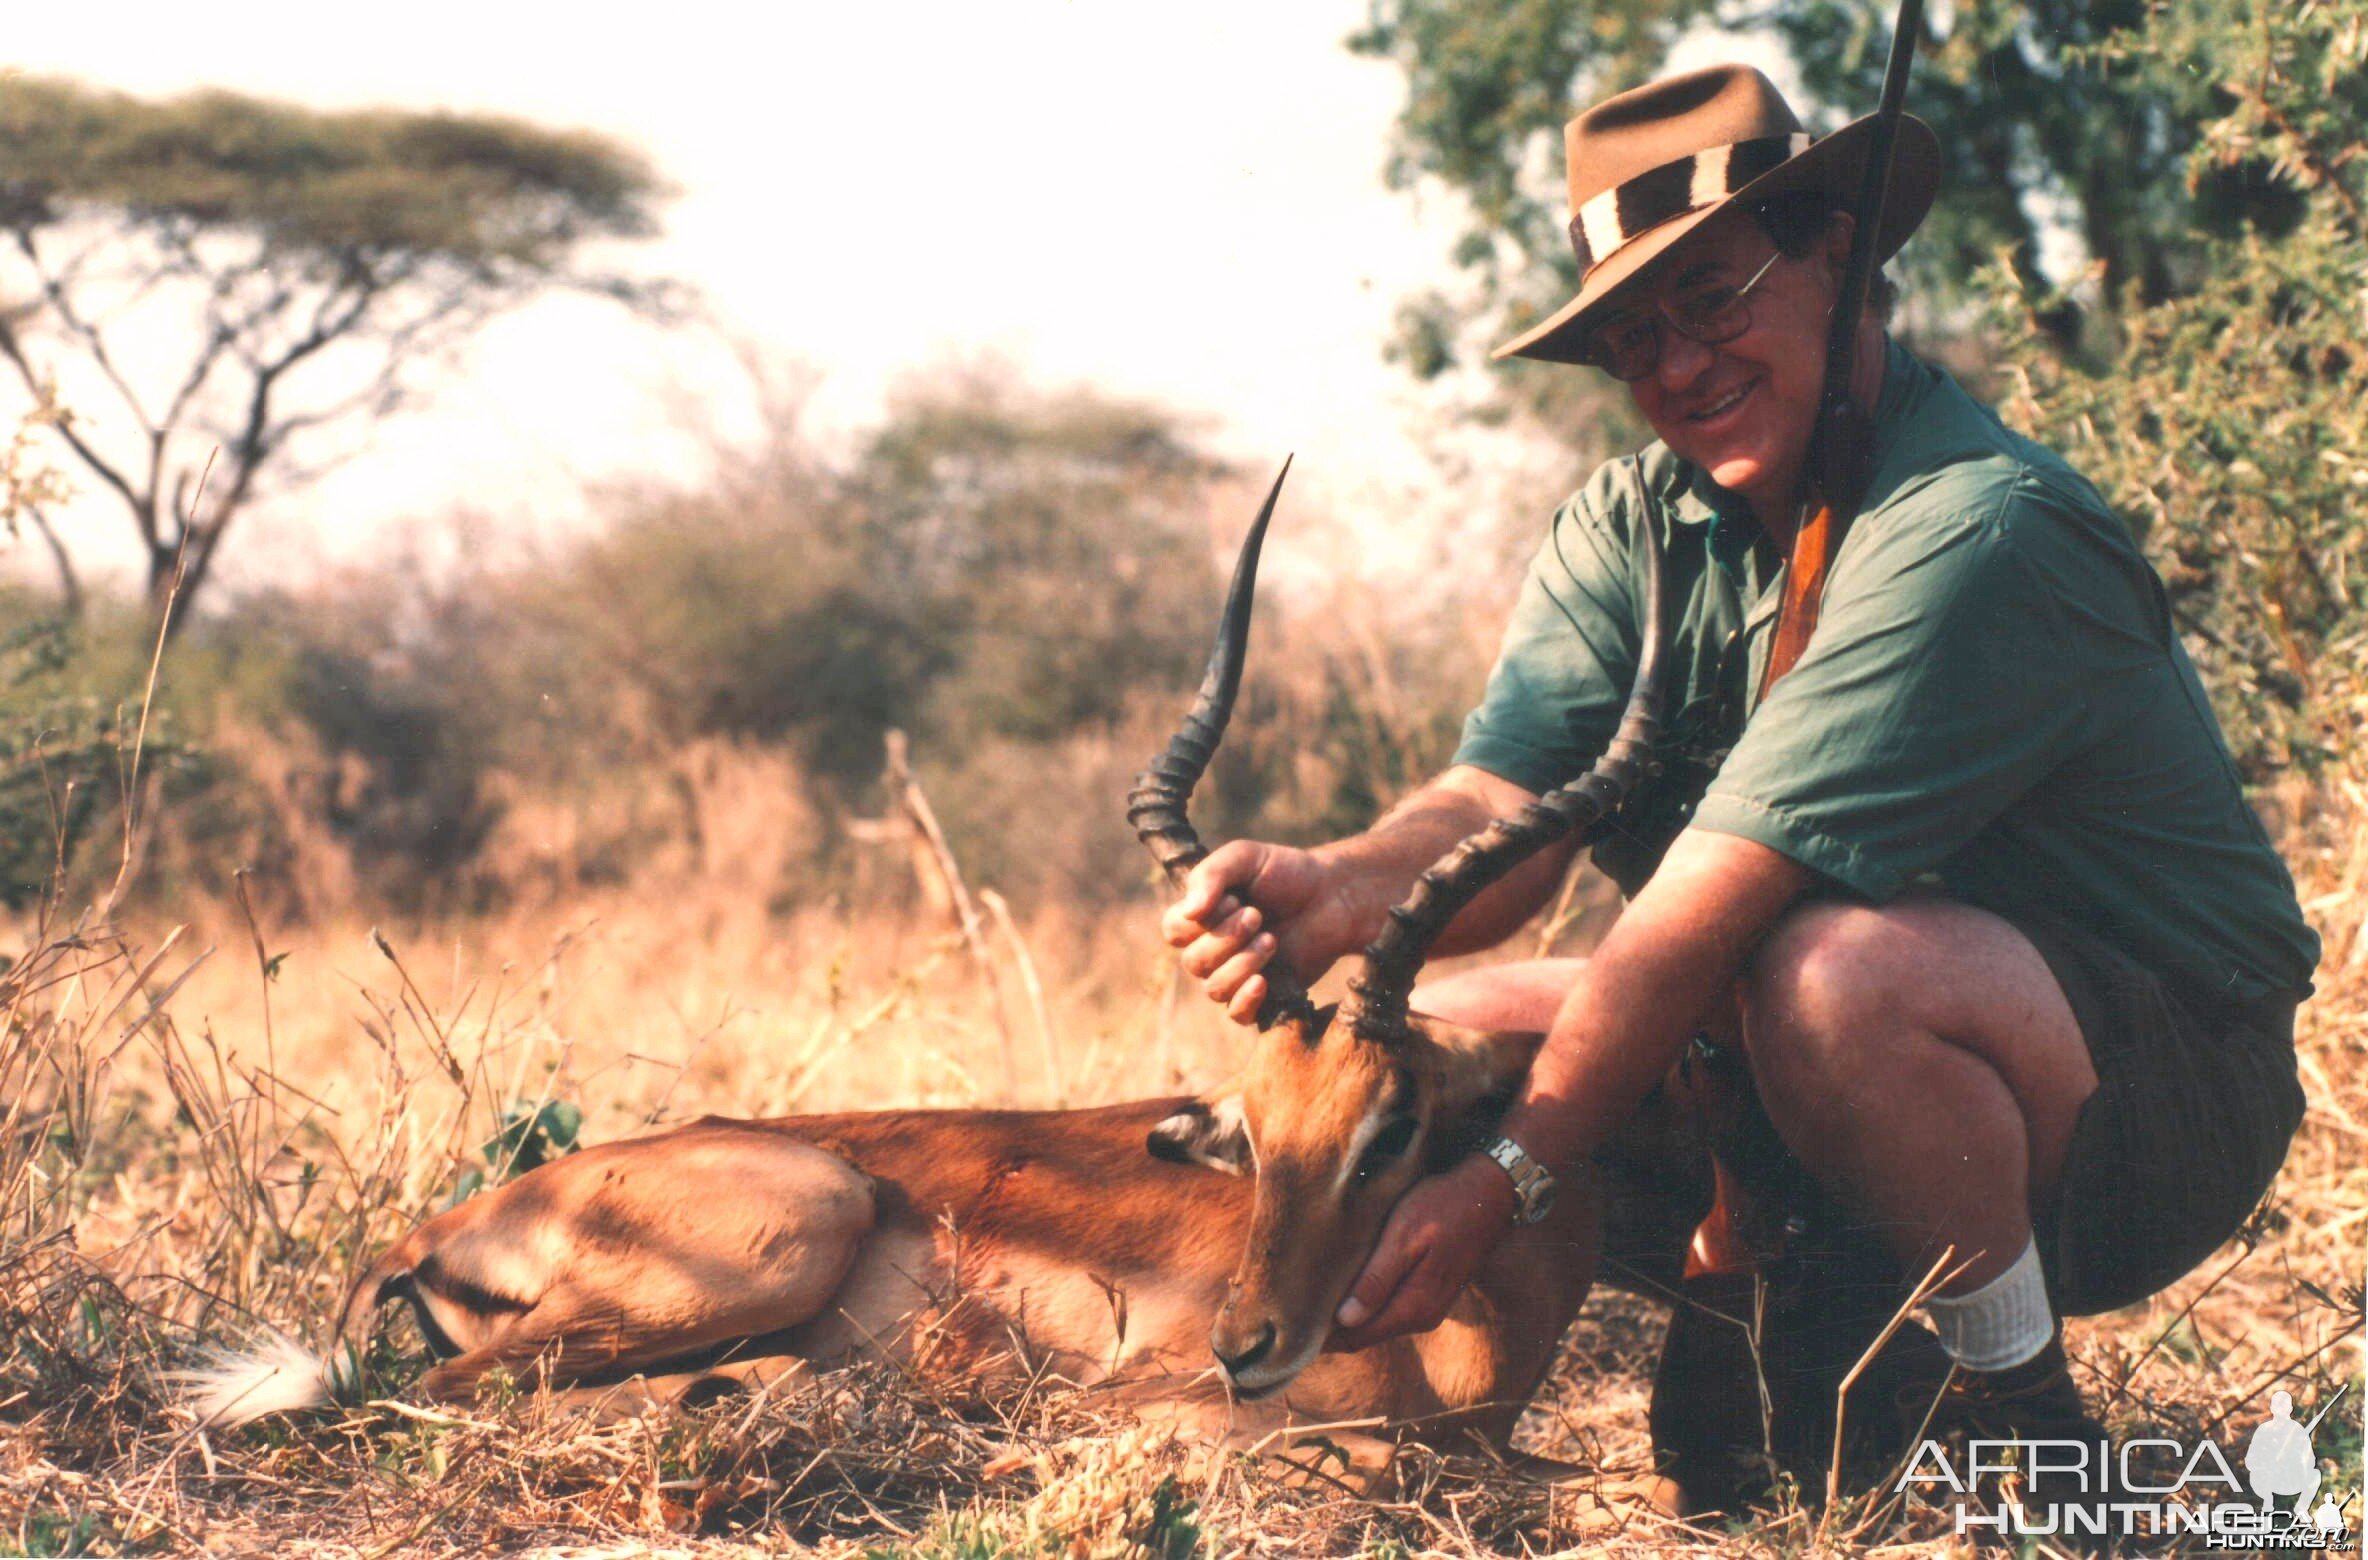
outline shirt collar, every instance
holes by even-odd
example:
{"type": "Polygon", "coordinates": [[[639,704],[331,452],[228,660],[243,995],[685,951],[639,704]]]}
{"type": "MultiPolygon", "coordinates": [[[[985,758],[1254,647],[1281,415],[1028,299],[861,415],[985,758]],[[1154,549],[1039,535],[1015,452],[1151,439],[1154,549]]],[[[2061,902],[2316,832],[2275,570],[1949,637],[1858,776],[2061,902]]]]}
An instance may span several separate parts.
{"type": "Polygon", "coordinates": [[[1744,528],[1756,532],[1758,527],[1747,502],[1740,496],[1717,485],[1704,470],[1689,462],[1678,464],[1678,490],[1665,496],[1675,520],[1687,525],[1711,525],[1720,529],[1744,528]]]}
{"type": "Polygon", "coordinates": [[[1914,470],[1923,467],[1928,453],[1912,435],[1927,421],[1925,404],[1935,386],[1943,381],[1941,373],[1922,362],[1894,339],[1887,338],[1886,373],[1876,409],[1873,448],[1868,479],[1859,512],[1875,511],[1914,470]]]}

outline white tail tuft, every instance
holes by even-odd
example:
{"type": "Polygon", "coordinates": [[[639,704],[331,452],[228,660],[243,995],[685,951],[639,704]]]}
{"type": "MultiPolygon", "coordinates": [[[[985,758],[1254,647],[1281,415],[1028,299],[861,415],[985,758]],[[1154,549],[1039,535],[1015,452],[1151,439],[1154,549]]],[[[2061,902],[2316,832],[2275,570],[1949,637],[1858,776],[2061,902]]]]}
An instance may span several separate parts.
{"type": "Polygon", "coordinates": [[[207,1427],[234,1428],[272,1414],[328,1406],[337,1400],[342,1384],[337,1367],[286,1335],[272,1332],[251,1347],[217,1353],[199,1367],[165,1373],[165,1379],[182,1402],[207,1427]]]}

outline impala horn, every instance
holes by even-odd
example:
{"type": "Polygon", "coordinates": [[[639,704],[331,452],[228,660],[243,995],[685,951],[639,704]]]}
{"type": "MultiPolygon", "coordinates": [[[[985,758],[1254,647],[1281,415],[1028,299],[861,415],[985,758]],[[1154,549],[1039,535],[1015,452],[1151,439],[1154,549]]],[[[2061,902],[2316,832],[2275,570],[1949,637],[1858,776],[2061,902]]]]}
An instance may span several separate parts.
{"type": "MultiPolygon", "coordinates": [[[[1186,816],[1190,795],[1204,774],[1229,723],[1245,660],[1257,567],[1264,536],[1291,461],[1287,458],[1242,546],[1224,604],[1217,636],[1198,694],[1175,735],[1136,780],[1128,795],[1127,818],[1174,888],[1181,889],[1190,870],[1210,854],[1186,816]]],[[[1256,1017],[1261,1031],[1289,1019],[1310,1020],[1315,1010],[1304,981],[1278,963],[1271,963],[1263,972],[1268,990],[1256,1017]]]]}
{"type": "Polygon", "coordinates": [[[1665,601],[1662,554],[1639,461],[1632,455],[1624,462],[1646,548],[1646,623],[1637,676],[1622,720],[1604,753],[1586,774],[1465,839],[1423,873],[1407,899],[1392,908],[1382,933],[1364,950],[1362,971],[1351,982],[1355,1032],[1366,1040],[1393,1045],[1405,1036],[1410,993],[1432,943],[1471,900],[1533,854],[1577,831],[1583,843],[1622,805],[1637,785],[1656,768],[1651,754],[1661,726],[1665,601]]]}

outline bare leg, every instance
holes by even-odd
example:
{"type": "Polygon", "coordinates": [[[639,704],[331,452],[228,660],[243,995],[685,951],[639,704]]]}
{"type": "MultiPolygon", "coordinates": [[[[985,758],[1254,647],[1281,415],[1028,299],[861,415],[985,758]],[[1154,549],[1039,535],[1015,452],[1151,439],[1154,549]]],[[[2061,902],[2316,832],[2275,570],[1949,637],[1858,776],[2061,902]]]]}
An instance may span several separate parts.
{"type": "Polygon", "coordinates": [[[1415,1012],[1473,1029],[1544,1034],[1547,1030],[1586,963],[1580,958],[1547,958],[1488,966],[1422,982],[1411,995],[1410,1006],[1415,1012]]]}
{"type": "Polygon", "coordinates": [[[1816,1177],[1883,1222],[1905,1267],[1919,1275],[1948,1247],[1968,1266],[1944,1291],[1967,1293],[2006,1270],[2029,1241],[2031,1200],[2047,1195],[2061,1171],[2080,1106],[2098,1084],[2088,1051],[2063,993],[2031,942],[1999,917],[1948,900],[1916,899],[1878,908],[1820,903],[1795,911],[1761,947],[1746,982],[1744,1038],[1761,1096],[1781,1135],[1816,1177]]]}

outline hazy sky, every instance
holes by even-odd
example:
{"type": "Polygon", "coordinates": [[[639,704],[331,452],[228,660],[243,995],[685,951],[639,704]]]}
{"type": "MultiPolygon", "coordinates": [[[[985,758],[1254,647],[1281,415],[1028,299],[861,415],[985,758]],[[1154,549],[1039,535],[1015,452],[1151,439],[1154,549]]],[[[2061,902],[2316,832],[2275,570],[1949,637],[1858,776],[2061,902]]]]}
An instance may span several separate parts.
{"type": "MultiPolygon", "coordinates": [[[[1415,393],[1378,355],[1395,301],[1443,269],[1453,213],[1418,209],[1378,180],[1399,76],[1339,46],[1364,15],[1358,0],[1211,0],[1186,8],[1134,0],[996,0],[991,4],[726,5],[700,0],[615,11],[444,0],[368,12],[252,0],[169,6],[16,8],[5,44],[7,63],[154,95],[209,83],[331,106],[370,103],[494,110],[606,131],[642,146],[682,192],[649,261],[702,286],[722,319],[768,350],[806,360],[823,376],[813,411],[824,426],[859,426],[893,377],[958,352],[998,351],[1044,382],[1086,380],[1209,415],[1220,448],[1257,464],[1295,448],[1304,482],[1344,503],[1421,480],[1406,426],[1415,393]]],[[[706,384],[729,384],[715,359],[575,303],[541,309],[494,329],[452,389],[297,506],[334,553],[398,517],[472,500],[486,508],[566,510],[576,477],[665,466],[706,384]]]]}

